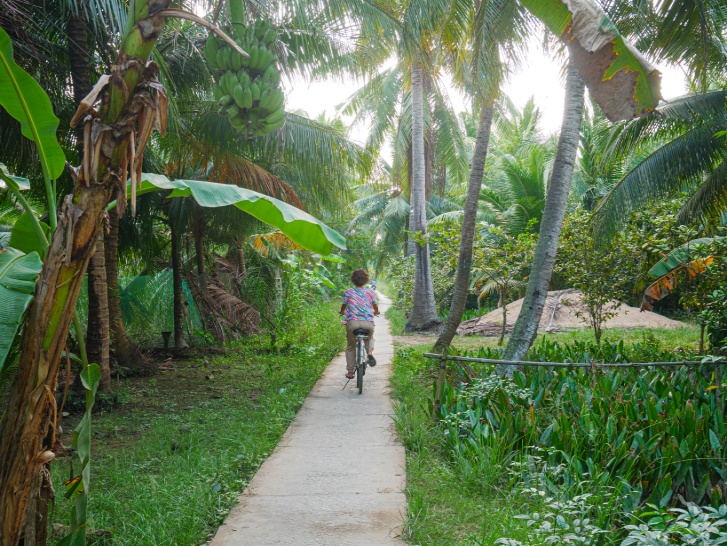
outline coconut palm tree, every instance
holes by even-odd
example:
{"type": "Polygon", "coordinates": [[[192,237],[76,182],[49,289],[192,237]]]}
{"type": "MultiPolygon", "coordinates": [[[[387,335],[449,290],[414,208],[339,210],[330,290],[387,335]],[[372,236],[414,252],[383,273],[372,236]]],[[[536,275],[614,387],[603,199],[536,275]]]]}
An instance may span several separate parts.
{"type": "MultiPolygon", "coordinates": [[[[603,21],[608,19],[598,6],[586,0],[569,4],[567,13],[555,14],[548,5],[535,0],[526,0],[525,5],[549,27],[569,48],[569,63],[566,79],[566,99],[563,122],[539,236],[522,308],[503,354],[504,360],[522,360],[535,338],[548,290],[567,202],[578,144],[583,108],[585,84],[589,86],[591,96],[602,108],[606,116],[612,121],[643,116],[652,111],[660,97],[658,72],[639,54],[627,46],[623,37],[613,30],[596,41],[592,41],[594,27],[603,28],[603,21]],[[594,56],[600,58],[604,63],[593,63],[594,56]],[[600,25],[592,25],[594,18],[598,18],[600,25]],[[615,63],[629,63],[630,68],[615,63]]],[[[498,366],[497,373],[509,375],[513,374],[514,366],[498,366]]]]}
{"type": "MultiPolygon", "coordinates": [[[[460,4],[437,1],[424,3],[410,2],[392,9],[383,10],[372,32],[361,32],[366,44],[373,44],[377,52],[385,52],[377,59],[384,62],[394,51],[405,67],[403,72],[410,76],[402,82],[411,89],[411,124],[399,124],[396,143],[401,143],[400,138],[411,130],[411,150],[406,155],[407,161],[393,164],[394,173],[404,164],[410,168],[411,174],[407,178],[410,182],[411,215],[408,228],[415,236],[414,252],[417,266],[413,308],[407,327],[411,329],[425,329],[439,321],[436,308],[430,268],[429,249],[426,239],[426,210],[427,192],[426,113],[430,86],[437,81],[444,50],[439,44],[448,37],[443,29],[455,27],[461,23],[460,4]]],[[[396,85],[395,78],[383,82],[391,86],[396,85]]],[[[366,8],[371,9],[374,3],[365,2],[366,8]]],[[[403,107],[404,112],[409,105],[404,102],[403,107]]],[[[371,23],[365,23],[366,31],[371,23]]],[[[390,106],[383,102],[382,107],[390,106]]]]}

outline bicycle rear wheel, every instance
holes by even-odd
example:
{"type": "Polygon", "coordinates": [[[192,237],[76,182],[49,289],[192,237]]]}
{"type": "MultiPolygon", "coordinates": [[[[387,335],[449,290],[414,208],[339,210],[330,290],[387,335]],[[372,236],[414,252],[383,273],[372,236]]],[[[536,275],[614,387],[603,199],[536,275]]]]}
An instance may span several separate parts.
{"type": "Polygon", "coordinates": [[[365,371],[365,352],[364,345],[363,341],[359,339],[357,342],[356,360],[357,372],[357,381],[356,385],[359,391],[359,394],[362,394],[363,386],[363,378],[365,371]]]}

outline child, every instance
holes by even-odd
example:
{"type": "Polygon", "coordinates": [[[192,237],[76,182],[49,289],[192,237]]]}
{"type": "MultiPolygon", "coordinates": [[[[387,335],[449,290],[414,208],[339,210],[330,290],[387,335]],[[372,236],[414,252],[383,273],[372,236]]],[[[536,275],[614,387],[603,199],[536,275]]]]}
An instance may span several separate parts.
{"type": "Polygon", "coordinates": [[[374,316],[379,314],[375,293],[370,289],[363,287],[369,282],[369,277],[366,271],[362,269],[357,269],[352,273],[351,281],[355,288],[345,290],[343,298],[343,303],[339,312],[344,317],[343,324],[346,325],[347,339],[346,359],[347,369],[346,378],[350,379],[354,378],[355,364],[355,344],[356,340],[353,331],[359,328],[369,329],[369,335],[365,345],[368,356],[368,365],[373,367],[377,364],[373,356],[374,344],[374,316]]]}

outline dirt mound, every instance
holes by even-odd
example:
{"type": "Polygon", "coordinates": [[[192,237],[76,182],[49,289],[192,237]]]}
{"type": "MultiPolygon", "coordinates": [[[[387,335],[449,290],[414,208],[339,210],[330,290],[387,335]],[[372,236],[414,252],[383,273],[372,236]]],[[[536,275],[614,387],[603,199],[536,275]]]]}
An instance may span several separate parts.
{"type": "MultiPolygon", "coordinates": [[[[582,300],[583,296],[580,291],[572,289],[548,292],[543,313],[539,325],[539,330],[549,332],[568,329],[588,328],[587,312],[582,300]]],[[[640,327],[663,328],[674,328],[685,326],[681,322],[669,319],[655,313],[646,311],[642,312],[638,308],[625,305],[614,301],[616,315],[611,318],[604,323],[604,328],[633,328],[640,327]]],[[[458,335],[471,335],[476,334],[490,336],[496,336],[500,334],[502,327],[502,309],[496,309],[481,317],[462,322],[457,331],[458,335]]],[[[511,332],[522,307],[523,298],[507,305],[507,318],[506,331],[511,332]]]]}

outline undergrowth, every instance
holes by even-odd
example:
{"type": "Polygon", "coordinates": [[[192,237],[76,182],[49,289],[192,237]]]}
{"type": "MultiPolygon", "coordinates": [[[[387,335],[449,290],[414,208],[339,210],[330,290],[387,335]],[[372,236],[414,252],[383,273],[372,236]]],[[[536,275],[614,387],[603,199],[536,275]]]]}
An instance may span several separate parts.
{"type": "MultiPolygon", "coordinates": [[[[717,391],[712,369],[637,369],[601,371],[536,368],[517,373],[513,381],[498,378],[487,365],[476,369],[481,378],[472,381],[463,369],[452,371],[444,388],[442,412],[431,422],[435,364],[421,356],[421,348],[398,350],[393,375],[397,426],[407,450],[409,515],[406,531],[410,544],[526,545],[563,544],[618,545],[717,544],[727,536],[723,490],[727,455],[724,418],[716,397],[717,391]]],[[[556,362],[595,359],[607,362],[681,360],[691,355],[665,350],[654,337],[645,336],[638,343],[613,343],[597,347],[584,341],[565,344],[541,341],[531,351],[527,359],[556,362]]],[[[500,352],[488,347],[472,355],[495,359],[500,352]]]]}
{"type": "MultiPolygon", "coordinates": [[[[90,496],[90,542],[100,545],[158,546],[202,544],[213,534],[233,505],[245,485],[277,443],[330,359],[344,346],[344,334],[335,312],[336,302],[309,307],[283,331],[278,351],[269,350],[266,338],[251,338],[221,355],[206,354],[190,361],[175,363],[172,370],[151,379],[122,381],[117,387],[123,394],[124,404],[93,417],[92,490],[90,496]]],[[[70,511],[69,500],[63,498],[63,480],[73,473],[66,463],[53,464],[53,482],[58,495],[53,513],[55,534],[62,536],[70,511]]]]}

